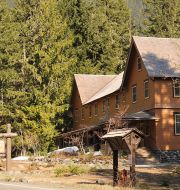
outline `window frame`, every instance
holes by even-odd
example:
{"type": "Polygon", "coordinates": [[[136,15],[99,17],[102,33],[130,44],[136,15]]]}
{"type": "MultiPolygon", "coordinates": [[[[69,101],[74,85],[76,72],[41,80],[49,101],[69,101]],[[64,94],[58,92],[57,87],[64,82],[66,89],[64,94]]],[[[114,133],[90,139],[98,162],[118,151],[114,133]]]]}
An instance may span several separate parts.
{"type": "Polygon", "coordinates": [[[138,56],[137,59],[137,70],[140,71],[142,70],[142,61],[140,56],[138,56]],[[140,69],[139,67],[140,64],[140,69]]]}
{"type": "Polygon", "coordinates": [[[95,103],[94,106],[94,115],[97,116],[98,116],[98,103],[95,103]]]}
{"type": "Polygon", "coordinates": [[[180,122],[176,122],[176,116],[178,115],[180,118],[180,113],[174,113],[174,127],[175,135],[178,136],[180,135],[180,131],[178,134],[176,131],[176,124],[179,123],[180,125],[180,122]]]}
{"type": "Polygon", "coordinates": [[[107,108],[109,111],[110,107],[110,99],[111,98],[107,97],[107,108]]]}
{"type": "Polygon", "coordinates": [[[176,80],[178,81],[173,81],[173,94],[175,98],[179,98],[180,97],[180,93],[179,95],[176,95],[175,91],[177,91],[174,89],[179,88],[179,92],[180,90],[180,80],[176,80]],[[179,84],[179,87],[175,87],[176,84],[179,84]]]}
{"type": "Polygon", "coordinates": [[[132,93],[131,91],[132,95],[132,103],[136,103],[137,101],[137,85],[133,85],[131,88],[132,93]],[[133,100],[134,96],[133,91],[134,93],[133,89],[136,88],[136,92],[135,90],[136,94],[135,93],[136,97],[135,95],[136,99],[134,102],[134,98],[133,100]]]}
{"type": "Polygon", "coordinates": [[[81,109],[81,120],[84,120],[85,118],[85,110],[83,106],[81,109]]]}
{"type": "Polygon", "coordinates": [[[102,112],[104,113],[106,109],[106,101],[104,99],[102,102],[102,112]]]}
{"type": "Polygon", "coordinates": [[[144,79],[144,98],[147,99],[149,98],[149,81],[147,78],[145,81],[144,79]],[[148,96],[146,98],[146,91],[147,89],[148,91],[148,96]],[[146,89],[146,85],[145,87],[146,82],[148,84],[148,88],[146,89]]]}
{"type": "Polygon", "coordinates": [[[115,109],[119,109],[120,105],[120,94],[116,94],[115,97],[115,109]],[[118,98],[117,99],[117,97],[118,97],[118,98]]]}
{"type": "Polygon", "coordinates": [[[74,113],[74,122],[78,122],[78,108],[75,108],[74,113]]]}
{"type": "Polygon", "coordinates": [[[92,111],[92,105],[89,105],[89,118],[92,118],[92,114],[93,116],[92,111]]]}

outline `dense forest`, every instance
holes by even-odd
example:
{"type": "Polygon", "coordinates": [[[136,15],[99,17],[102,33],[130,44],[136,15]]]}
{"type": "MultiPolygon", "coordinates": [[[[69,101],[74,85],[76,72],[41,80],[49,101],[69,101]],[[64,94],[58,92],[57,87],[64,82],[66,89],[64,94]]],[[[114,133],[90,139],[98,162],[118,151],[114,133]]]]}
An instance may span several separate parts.
{"type": "Polygon", "coordinates": [[[12,130],[18,132],[18,136],[13,143],[14,151],[19,152],[44,153],[54,148],[54,138],[60,133],[71,127],[71,118],[69,112],[69,101],[71,90],[72,79],[74,73],[116,74],[123,70],[127,58],[129,45],[132,35],[167,37],[180,37],[180,0],[74,0],[1,0],[0,5],[0,113],[0,119],[1,131],[5,131],[5,125],[10,122],[14,126],[12,130]]]}

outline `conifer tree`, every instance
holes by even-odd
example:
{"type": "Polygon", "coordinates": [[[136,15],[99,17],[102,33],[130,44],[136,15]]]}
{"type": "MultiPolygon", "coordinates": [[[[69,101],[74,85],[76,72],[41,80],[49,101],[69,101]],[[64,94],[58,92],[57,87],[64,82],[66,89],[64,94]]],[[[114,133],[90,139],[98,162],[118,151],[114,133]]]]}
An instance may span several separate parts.
{"type": "Polygon", "coordinates": [[[179,37],[180,35],[180,1],[178,0],[143,0],[144,11],[144,24],[142,33],[149,36],[166,37],[179,37]]]}

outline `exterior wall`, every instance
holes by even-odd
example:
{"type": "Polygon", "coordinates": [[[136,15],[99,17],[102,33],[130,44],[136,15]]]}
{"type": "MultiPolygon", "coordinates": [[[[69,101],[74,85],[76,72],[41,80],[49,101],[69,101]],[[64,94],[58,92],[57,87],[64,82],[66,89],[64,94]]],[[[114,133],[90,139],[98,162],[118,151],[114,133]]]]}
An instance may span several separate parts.
{"type": "Polygon", "coordinates": [[[156,109],[155,114],[156,112],[156,117],[158,117],[161,119],[157,122],[156,123],[156,132],[157,130],[156,141],[157,149],[164,150],[180,150],[180,135],[175,135],[175,130],[174,115],[175,111],[176,113],[180,113],[180,108],[176,109],[156,109]]]}
{"type": "Polygon", "coordinates": [[[73,114],[77,108],[78,110],[78,121],[74,122],[74,129],[78,129],[95,125],[98,125],[108,113],[111,118],[116,115],[120,115],[134,113],[140,111],[148,110],[153,113],[155,113],[155,115],[160,121],[148,121],[140,123],[136,122],[129,124],[137,128],[141,125],[149,127],[149,137],[147,137],[144,143],[151,148],[155,150],[180,150],[180,136],[175,135],[174,130],[174,112],[180,112],[180,98],[173,98],[173,88],[172,79],[153,79],[149,78],[146,69],[142,63],[142,69],[138,72],[137,63],[138,53],[134,48],[131,53],[129,61],[129,66],[128,73],[125,74],[129,77],[125,80],[125,84],[121,92],[118,91],[105,97],[90,103],[84,106],[84,119],[82,119],[81,114],[82,105],[78,91],[76,85],[75,85],[72,98],[73,114]],[[149,81],[149,98],[144,98],[144,83],[145,79],[149,81]],[[132,101],[132,88],[133,84],[137,86],[137,100],[134,104],[132,101]],[[120,108],[118,109],[115,108],[115,96],[120,92],[120,108]],[[106,112],[103,112],[103,100],[105,100],[107,106],[107,98],[110,98],[110,106],[108,110],[106,107],[106,112]],[[95,115],[95,104],[99,105],[98,106],[98,113],[99,114],[95,115]],[[93,116],[89,117],[89,106],[93,107],[92,108],[92,115],[93,116]]]}
{"type": "MultiPolygon", "coordinates": [[[[76,123],[74,120],[74,129],[78,129],[91,126],[96,125],[101,122],[102,122],[105,117],[106,117],[108,113],[110,117],[116,115],[114,114],[118,114],[119,111],[120,110],[115,108],[115,96],[120,92],[116,92],[116,93],[111,94],[103,98],[99,99],[96,101],[90,103],[86,105],[82,106],[80,102],[80,96],[78,99],[73,98],[73,105],[76,105],[74,106],[73,107],[73,111],[78,108],[78,120],[76,123]],[[99,105],[98,106],[98,113],[99,114],[95,115],[95,104],[99,105]],[[81,114],[81,110],[83,106],[84,110],[84,119],[82,119],[81,114]],[[92,116],[90,117],[89,113],[89,109],[90,105],[92,109],[92,116]],[[105,110],[105,112],[103,112],[103,101],[105,101],[106,105],[105,110]],[[108,110],[107,106],[107,101],[108,97],[110,101],[110,105],[108,110]]],[[[76,93],[77,95],[77,91],[76,89],[76,93]]]]}
{"type": "Polygon", "coordinates": [[[170,79],[155,79],[154,82],[154,86],[155,106],[157,108],[180,108],[180,97],[174,97],[173,85],[173,81],[170,77],[170,79]]]}
{"type": "Polygon", "coordinates": [[[138,53],[135,51],[134,51],[131,59],[129,60],[129,64],[130,68],[128,74],[128,79],[126,80],[126,84],[124,88],[124,91],[122,95],[121,102],[121,110],[125,112],[126,113],[134,113],[140,111],[152,109],[154,106],[154,85],[153,80],[149,78],[146,70],[143,64],[142,63],[142,68],[139,72],[138,70],[137,63],[138,53]],[[144,95],[144,81],[147,80],[149,81],[149,98],[145,98],[144,95]],[[132,101],[132,86],[133,86],[136,85],[137,87],[137,100],[134,104],[132,101]]]}

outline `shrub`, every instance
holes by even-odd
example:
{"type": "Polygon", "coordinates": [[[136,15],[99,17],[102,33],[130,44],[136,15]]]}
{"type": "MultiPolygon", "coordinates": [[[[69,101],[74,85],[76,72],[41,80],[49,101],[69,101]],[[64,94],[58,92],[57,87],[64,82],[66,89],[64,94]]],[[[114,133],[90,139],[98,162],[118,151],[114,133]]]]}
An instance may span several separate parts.
{"type": "Polygon", "coordinates": [[[55,168],[54,172],[56,177],[67,175],[78,175],[86,173],[89,173],[87,172],[91,170],[90,169],[81,165],[72,164],[70,165],[62,165],[56,168],[55,168]]]}

